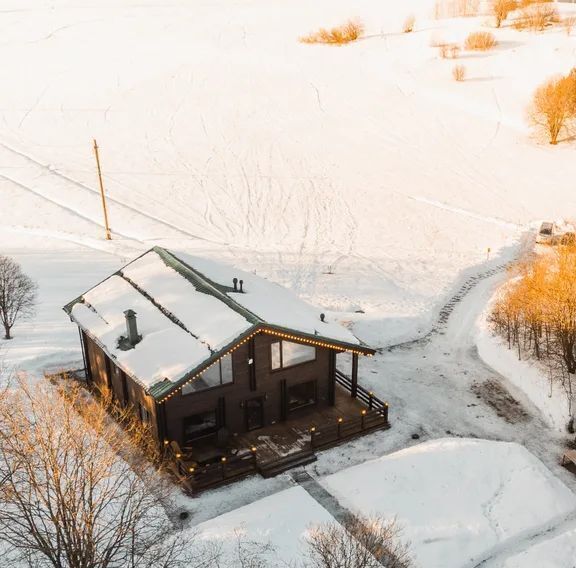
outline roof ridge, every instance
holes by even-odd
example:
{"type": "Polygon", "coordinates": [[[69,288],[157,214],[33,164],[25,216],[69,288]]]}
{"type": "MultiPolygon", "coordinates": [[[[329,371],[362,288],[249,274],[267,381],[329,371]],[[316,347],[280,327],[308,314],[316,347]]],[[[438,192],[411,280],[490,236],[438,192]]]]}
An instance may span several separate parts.
{"type": "Polygon", "coordinates": [[[217,283],[206,276],[201,272],[188,264],[171,251],[157,246],[152,248],[168,266],[174,269],[193,284],[199,284],[207,289],[207,291],[213,295],[232,309],[247,319],[251,324],[265,324],[266,322],[256,314],[250,310],[244,307],[223,291],[228,289],[233,292],[233,289],[217,283]]]}
{"type": "Polygon", "coordinates": [[[156,307],[161,313],[184,331],[189,334],[207,347],[211,354],[215,354],[215,350],[205,341],[188,329],[182,321],[169,310],[163,306],[147,292],[121,270],[117,274],[121,277],[146,299],[156,307]]]}

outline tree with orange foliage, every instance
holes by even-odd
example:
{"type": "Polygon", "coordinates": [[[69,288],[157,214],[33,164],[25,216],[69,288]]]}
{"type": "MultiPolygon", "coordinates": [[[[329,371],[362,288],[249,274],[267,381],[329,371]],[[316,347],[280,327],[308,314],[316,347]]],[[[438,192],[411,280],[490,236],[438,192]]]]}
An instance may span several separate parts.
{"type": "Polygon", "coordinates": [[[573,122],[576,117],[576,78],[573,73],[565,77],[561,76],[549,79],[535,91],[532,102],[528,112],[529,119],[534,125],[544,130],[548,135],[550,144],[554,145],[558,143],[559,135],[573,122]]]}

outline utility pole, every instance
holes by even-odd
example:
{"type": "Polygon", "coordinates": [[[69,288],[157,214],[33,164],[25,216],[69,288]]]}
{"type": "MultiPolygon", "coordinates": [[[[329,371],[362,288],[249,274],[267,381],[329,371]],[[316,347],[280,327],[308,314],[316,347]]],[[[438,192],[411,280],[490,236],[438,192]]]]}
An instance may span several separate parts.
{"type": "Polygon", "coordinates": [[[111,232],[109,226],[107,209],[106,200],[103,183],[100,163],[99,156],[99,149],[96,141],[94,138],[94,151],[96,160],[99,182],[100,191],[102,203],[104,217],[104,221],[106,234],[106,240],[111,240],[111,232]]]}

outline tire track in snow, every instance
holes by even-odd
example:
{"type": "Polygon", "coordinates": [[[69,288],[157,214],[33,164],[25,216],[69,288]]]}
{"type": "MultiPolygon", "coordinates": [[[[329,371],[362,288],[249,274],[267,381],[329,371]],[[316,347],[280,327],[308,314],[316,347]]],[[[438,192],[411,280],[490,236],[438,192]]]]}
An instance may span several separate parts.
{"type": "Polygon", "coordinates": [[[513,223],[497,217],[480,215],[480,214],[464,209],[451,206],[439,201],[418,196],[404,195],[408,198],[418,202],[424,203],[428,205],[460,215],[472,218],[478,220],[508,228],[515,229],[521,228],[520,224],[513,223]]]}
{"type": "MultiPolygon", "coordinates": [[[[113,202],[118,206],[156,223],[169,228],[187,237],[212,243],[213,244],[227,244],[213,241],[192,233],[158,217],[147,213],[123,201],[109,195],[107,196],[108,202],[113,202]]],[[[3,142],[0,142],[0,147],[22,158],[52,175],[64,180],[89,193],[98,195],[99,191],[63,173],[53,169],[25,153],[15,149],[3,142]]],[[[62,204],[57,204],[81,216],[82,214],[62,204]]],[[[126,237],[130,239],[135,237],[126,237]]]]}
{"type": "Polygon", "coordinates": [[[459,288],[440,309],[430,331],[420,338],[379,349],[379,353],[386,351],[390,352],[401,349],[409,349],[417,345],[422,345],[428,343],[433,336],[437,334],[443,334],[447,326],[450,316],[459,303],[482,281],[506,270],[511,265],[510,261],[479,273],[466,279],[459,288]]]}

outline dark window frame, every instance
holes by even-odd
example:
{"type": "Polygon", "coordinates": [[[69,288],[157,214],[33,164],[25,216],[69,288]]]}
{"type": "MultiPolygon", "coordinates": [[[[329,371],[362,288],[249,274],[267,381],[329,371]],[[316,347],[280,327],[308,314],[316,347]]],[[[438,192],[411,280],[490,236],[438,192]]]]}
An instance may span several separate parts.
{"type": "Polygon", "coordinates": [[[316,362],[318,359],[318,350],[317,346],[313,345],[303,342],[291,341],[279,339],[270,343],[268,353],[269,351],[269,362],[270,372],[275,373],[283,371],[283,370],[295,368],[300,366],[310,364],[316,362]],[[314,349],[314,358],[303,362],[290,365],[284,367],[282,343],[286,341],[290,343],[294,343],[300,345],[304,345],[310,347],[314,349]],[[273,368],[272,363],[272,346],[278,343],[280,344],[280,368],[273,368]]]}
{"type": "Polygon", "coordinates": [[[292,412],[297,411],[301,409],[310,407],[318,405],[319,396],[318,398],[318,379],[313,379],[311,380],[297,383],[293,384],[287,384],[286,389],[286,405],[288,414],[292,412]],[[290,389],[311,384],[313,384],[314,394],[314,401],[303,404],[296,406],[290,406],[290,389]]]}
{"type": "Polygon", "coordinates": [[[218,416],[219,414],[217,406],[215,408],[191,414],[182,418],[182,439],[185,444],[215,435],[220,427],[218,416]],[[203,429],[198,431],[198,435],[191,437],[186,433],[187,420],[200,415],[206,415],[208,414],[213,414],[214,418],[215,426],[203,429]]]}
{"type": "MultiPolygon", "coordinates": [[[[207,387],[198,391],[184,392],[184,388],[187,386],[186,384],[181,387],[180,392],[181,396],[184,397],[207,392],[216,389],[233,386],[235,383],[235,377],[234,362],[232,353],[228,353],[222,357],[217,361],[220,371],[220,381],[222,381],[222,358],[229,356],[231,361],[232,381],[224,383],[221,382],[220,384],[207,387]]],[[[201,374],[208,369],[204,369],[204,371],[199,373],[200,376],[201,374]]]]}

